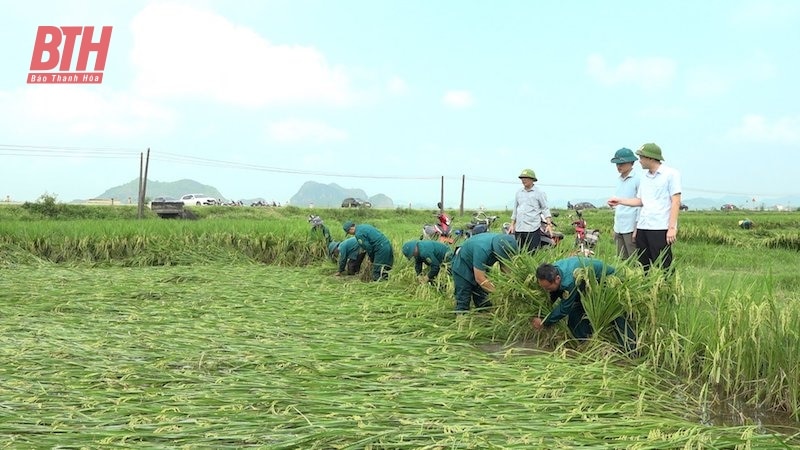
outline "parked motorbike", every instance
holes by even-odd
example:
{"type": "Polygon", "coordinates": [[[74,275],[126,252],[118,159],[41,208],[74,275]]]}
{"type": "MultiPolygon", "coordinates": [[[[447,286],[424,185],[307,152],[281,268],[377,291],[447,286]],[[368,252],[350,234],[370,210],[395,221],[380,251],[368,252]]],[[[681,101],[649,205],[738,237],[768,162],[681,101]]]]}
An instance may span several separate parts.
{"type": "Polygon", "coordinates": [[[423,225],[421,239],[438,240],[445,243],[451,244],[455,241],[451,235],[452,225],[451,227],[452,220],[445,212],[440,212],[436,214],[437,222],[433,224],[427,224],[423,225]]]}
{"type": "MultiPolygon", "coordinates": [[[[563,233],[555,230],[557,224],[551,219],[552,230],[548,232],[544,218],[542,218],[540,229],[541,235],[539,248],[548,248],[557,246],[564,237],[565,237],[563,233]]],[[[511,234],[511,222],[505,222],[502,226],[503,233],[507,234],[511,234]]],[[[554,213],[553,216],[557,218],[558,213],[554,213]]]]}
{"type": "Polygon", "coordinates": [[[489,231],[498,218],[496,215],[492,216],[488,215],[483,211],[478,211],[473,216],[471,222],[467,224],[463,233],[467,238],[477,234],[483,233],[489,231]]]}
{"type": "Polygon", "coordinates": [[[571,223],[575,231],[575,244],[580,254],[584,256],[590,256],[594,255],[594,249],[599,239],[600,234],[600,230],[594,229],[588,232],[588,226],[586,221],[583,217],[581,210],[576,210],[577,219],[571,223]]]}
{"type": "Polygon", "coordinates": [[[555,222],[551,220],[551,231],[546,230],[546,225],[543,221],[540,229],[541,231],[541,235],[539,248],[545,248],[554,247],[558,245],[565,236],[562,232],[555,230],[557,226],[555,222]]]}

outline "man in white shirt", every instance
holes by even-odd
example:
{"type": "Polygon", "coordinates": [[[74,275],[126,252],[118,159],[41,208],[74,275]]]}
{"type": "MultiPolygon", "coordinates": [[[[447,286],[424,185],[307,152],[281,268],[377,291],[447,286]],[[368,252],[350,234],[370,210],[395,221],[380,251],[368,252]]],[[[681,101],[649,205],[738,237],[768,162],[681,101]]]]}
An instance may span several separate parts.
{"type": "Polygon", "coordinates": [[[538,180],[533,169],[524,169],[518,177],[524,186],[516,193],[514,207],[512,211],[511,222],[509,233],[515,236],[520,250],[525,250],[529,252],[535,252],[541,244],[541,230],[543,222],[546,226],[546,233],[552,233],[551,213],[547,204],[546,194],[541,190],[534,187],[534,183],[538,180]]]}
{"type": "Polygon", "coordinates": [[[663,163],[664,159],[660,147],[654,143],[646,143],[635,152],[644,171],[636,197],[632,198],[611,197],[607,202],[612,208],[619,205],[641,207],[637,223],[635,240],[640,262],[646,271],[655,263],[659,261],[664,270],[670,269],[673,257],[671,246],[677,239],[678,218],[681,201],[681,178],[679,172],[663,163]]]}

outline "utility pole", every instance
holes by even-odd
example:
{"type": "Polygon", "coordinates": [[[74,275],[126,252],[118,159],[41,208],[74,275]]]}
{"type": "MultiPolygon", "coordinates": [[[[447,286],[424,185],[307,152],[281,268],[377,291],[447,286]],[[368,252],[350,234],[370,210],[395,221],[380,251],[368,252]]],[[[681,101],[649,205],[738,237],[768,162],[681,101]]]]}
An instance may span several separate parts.
{"type": "Polygon", "coordinates": [[[147,153],[146,160],[143,155],[144,154],[140,154],[140,166],[139,185],[137,218],[142,219],[144,216],[144,207],[146,192],[146,185],[149,162],[150,148],[148,148],[147,153]]]}
{"type": "Polygon", "coordinates": [[[460,210],[459,214],[463,216],[464,212],[464,203],[465,183],[465,175],[462,174],[461,192],[460,205],[460,210]]]}
{"type": "Polygon", "coordinates": [[[444,210],[444,176],[441,177],[440,195],[439,210],[439,214],[443,214],[444,210]]]}
{"type": "Polygon", "coordinates": [[[143,169],[143,157],[144,159],[143,153],[140,153],[140,167],[138,181],[139,181],[138,185],[137,206],[137,218],[142,220],[143,216],[143,212],[142,189],[143,177],[142,179],[143,169]]]}

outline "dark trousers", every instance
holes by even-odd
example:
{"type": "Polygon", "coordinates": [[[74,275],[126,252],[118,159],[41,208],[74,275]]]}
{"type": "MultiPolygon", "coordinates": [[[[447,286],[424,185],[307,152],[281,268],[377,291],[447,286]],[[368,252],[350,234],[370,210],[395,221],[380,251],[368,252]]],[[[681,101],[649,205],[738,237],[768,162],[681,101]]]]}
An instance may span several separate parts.
{"type": "MultiPolygon", "coordinates": [[[[585,315],[585,311],[581,303],[579,302],[574,305],[567,318],[569,328],[576,339],[588,339],[593,333],[593,329],[589,320],[585,315]]],[[[634,331],[624,316],[619,316],[612,321],[612,332],[618,344],[626,353],[630,353],[636,350],[636,343],[637,339],[634,331]]]]}
{"type": "Polygon", "coordinates": [[[661,255],[663,259],[661,260],[663,270],[668,270],[671,265],[673,257],[671,247],[667,242],[666,234],[668,230],[646,230],[638,229],[636,232],[636,245],[639,255],[638,259],[646,272],[652,266],[661,255]]]}
{"type": "Polygon", "coordinates": [[[517,241],[520,250],[526,251],[532,253],[536,251],[539,247],[541,242],[541,230],[537,230],[532,232],[515,232],[514,235],[517,241]]]}
{"type": "Polygon", "coordinates": [[[593,330],[590,322],[586,316],[584,308],[580,302],[575,302],[567,317],[567,324],[574,337],[578,339],[586,339],[590,337],[593,332],[593,330]]]}
{"type": "Polygon", "coordinates": [[[346,273],[349,275],[354,275],[360,272],[363,261],[366,255],[366,252],[359,252],[358,256],[354,259],[348,259],[346,265],[346,273]]]}
{"type": "Polygon", "coordinates": [[[490,307],[491,303],[487,299],[488,293],[475,283],[474,279],[469,280],[462,277],[455,273],[453,277],[456,301],[456,311],[468,311],[472,302],[476,308],[490,307]]]}
{"type": "Polygon", "coordinates": [[[390,271],[393,265],[393,251],[391,244],[387,244],[377,248],[373,254],[369,255],[373,264],[372,269],[372,281],[388,280],[390,271]]]}

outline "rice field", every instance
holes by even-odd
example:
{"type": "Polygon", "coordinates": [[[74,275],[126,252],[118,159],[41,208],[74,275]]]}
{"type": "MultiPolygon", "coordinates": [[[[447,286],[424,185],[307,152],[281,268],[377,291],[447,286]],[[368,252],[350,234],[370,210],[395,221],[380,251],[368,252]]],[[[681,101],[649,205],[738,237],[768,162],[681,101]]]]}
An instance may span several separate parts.
{"type": "MultiPolygon", "coordinates": [[[[511,274],[500,277],[494,312],[454,317],[450,283],[444,278],[439,286],[416,285],[412,265],[400,257],[388,283],[364,283],[357,277],[335,278],[317,238],[309,235],[300,213],[289,210],[289,216],[267,221],[206,217],[199,222],[139,221],[0,221],[0,438],[0,448],[564,448],[791,448],[798,445],[796,413],[797,311],[777,300],[796,301],[792,271],[778,267],[757,280],[735,268],[756,254],[750,246],[739,256],[725,256],[700,238],[676,254],[685,267],[674,280],[646,279],[626,272],[625,308],[638,318],[642,356],[622,355],[601,338],[581,346],[567,340],[563,329],[535,336],[526,324],[529,315],[548,306],[526,278],[538,259],[518,259],[511,274]],[[717,423],[708,408],[734,396],[734,405],[749,405],[763,411],[784,410],[786,420],[778,425],[743,416],[739,423],[717,423]]],[[[389,233],[396,247],[418,229],[418,219],[389,211],[368,220],[389,233]]],[[[774,249],[786,265],[797,251],[774,249]]],[[[751,274],[770,264],[760,260],[747,268],[751,274]]],[[[327,220],[336,237],[342,237],[335,220],[327,220]]]]}

